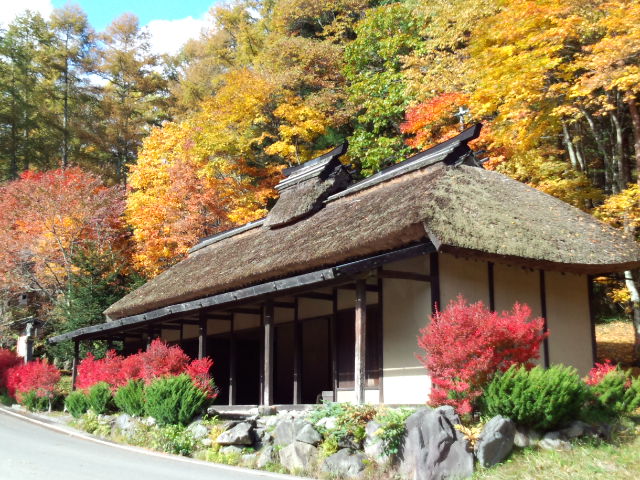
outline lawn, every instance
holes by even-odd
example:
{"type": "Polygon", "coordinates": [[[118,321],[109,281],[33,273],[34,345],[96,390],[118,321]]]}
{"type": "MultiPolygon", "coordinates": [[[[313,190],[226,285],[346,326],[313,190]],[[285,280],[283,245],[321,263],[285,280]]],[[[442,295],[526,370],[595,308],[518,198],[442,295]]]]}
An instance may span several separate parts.
{"type": "Polygon", "coordinates": [[[640,476],[640,431],[637,427],[635,434],[629,433],[621,436],[614,442],[609,444],[597,440],[593,440],[574,443],[574,448],[569,452],[550,451],[539,449],[526,449],[515,451],[506,462],[490,469],[481,469],[474,475],[473,479],[500,480],[510,480],[514,479],[523,480],[533,479],[558,480],[595,480],[599,479],[616,480],[637,480],[640,476]]]}

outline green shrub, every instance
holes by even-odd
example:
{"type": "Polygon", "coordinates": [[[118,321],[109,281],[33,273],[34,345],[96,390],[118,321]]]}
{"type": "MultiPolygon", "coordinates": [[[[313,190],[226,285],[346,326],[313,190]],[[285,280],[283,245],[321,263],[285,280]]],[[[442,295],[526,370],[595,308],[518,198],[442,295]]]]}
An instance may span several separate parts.
{"type": "Polygon", "coordinates": [[[383,445],[383,453],[387,456],[392,457],[399,454],[406,434],[406,419],[416,410],[408,409],[395,409],[391,410],[387,410],[377,416],[376,421],[381,425],[380,430],[375,434],[379,438],[383,445]]]}
{"type": "Polygon", "coordinates": [[[105,382],[99,382],[91,387],[87,395],[87,400],[89,408],[93,410],[97,414],[105,414],[113,410],[113,397],[109,385],[105,382]]]}
{"type": "Polygon", "coordinates": [[[184,375],[157,379],[145,388],[145,414],[152,416],[160,424],[180,424],[185,425],[200,411],[207,401],[207,394],[195,386],[189,376],[184,375]]]}
{"type": "Polygon", "coordinates": [[[50,405],[50,399],[46,396],[38,396],[35,390],[32,390],[22,394],[22,405],[30,411],[45,411],[49,409],[50,405]]]}
{"type": "Polygon", "coordinates": [[[640,378],[633,380],[629,372],[616,369],[606,374],[600,382],[590,387],[588,405],[584,416],[586,420],[595,421],[608,421],[617,418],[623,414],[631,413],[640,406],[640,378]]]}
{"type": "Polygon", "coordinates": [[[120,410],[132,416],[143,416],[145,412],[144,397],[144,383],[140,380],[130,380],[127,384],[119,388],[116,393],[114,398],[115,404],[118,408],[120,410]]]}
{"type": "Polygon", "coordinates": [[[191,456],[196,448],[197,442],[194,438],[191,432],[181,425],[168,425],[158,428],[152,431],[150,445],[151,448],[168,453],[187,456],[191,456]]]}
{"type": "Polygon", "coordinates": [[[68,412],[75,418],[80,418],[83,414],[87,412],[89,405],[86,395],[81,391],[74,391],[67,396],[65,400],[65,407],[68,412]]]}
{"type": "Polygon", "coordinates": [[[8,393],[4,392],[0,392],[0,404],[7,406],[11,406],[15,401],[8,393]]]}
{"type": "Polygon", "coordinates": [[[529,371],[522,367],[513,366],[505,373],[495,377],[485,390],[483,400],[484,413],[490,416],[500,415],[510,418],[518,424],[536,429],[547,430],[562,426],[579,417],[587,396],[587,388],[574,368],[560,365],[555,365],[546,370],[540,367],[536,367],[529,371]]]}

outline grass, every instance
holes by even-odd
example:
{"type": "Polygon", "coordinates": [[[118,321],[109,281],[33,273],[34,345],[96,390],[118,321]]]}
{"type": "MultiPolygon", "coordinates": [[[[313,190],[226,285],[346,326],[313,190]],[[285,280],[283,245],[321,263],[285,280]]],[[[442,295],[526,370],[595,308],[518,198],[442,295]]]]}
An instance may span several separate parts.
{"type": "Polygon", "coordinates": [[[615,480],[635,480],[640,478],[640,431],[620,436],[612,443],[606,443],[596,439],[592,439],[574,443],[571,452],[560,452],[537,449],[522,449],[513,453],[509,459],[502,464],[489,469],[480,469],[474,476],[474,480],[503,480],[512,479],[525,480],[534,479],[557,480],[596,480],[600,479],[615,480]]]}

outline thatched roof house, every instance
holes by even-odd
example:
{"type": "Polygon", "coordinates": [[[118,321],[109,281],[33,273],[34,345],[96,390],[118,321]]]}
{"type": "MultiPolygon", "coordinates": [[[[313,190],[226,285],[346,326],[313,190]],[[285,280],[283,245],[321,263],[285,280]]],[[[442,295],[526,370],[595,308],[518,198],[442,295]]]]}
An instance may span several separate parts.
{"type": "MultiPolygon", "coordinates": [[[[553,334],[545,348],[545,361],[572,363],[584,370],[592,363],[592,342],[587,275],[620,271],[640,266],[640,250],[633,240],[570,205],[498,173],[483,169],[466,143],[478,135],[480,127],[473,127],[451,140],[419,154],[360,182],[353,182],[338,158],[346,151],[346,145],[285,172],[286,178],[279,184],[280,198],[266,218],[206,239],[194,247],[187,258],[112,305],[105,313],[111,322],[57,337],[52,341],[117,336],[129,342],[129,335],[161,335],[176,342],[198,337],[201,355],[209,346],[227,354],[229,371],[236,367],[230,347],[235,341],[232,332],[255,329],[257,342],[266,352],[258,373],[262,386],[249,403],[274,402],[273,372],[284,389],[290,376],[298,383],[285,395],[275,386],[275,401],[288,403],[313,400],[319,393],[333,390],[334,399],[355,397],[398,403],[422,401],[429,384],[426,379],[418,391],[399,393],[418,376],[428,379],[412,357],[417,329],[424,324],[435,302],[445,304],[460,292],[470,300],[482,299],[493,308],[508,308],[516,300],[528,302],[537,314],[544,315],[552,331],[573,331],[572,338],[586,340],[576,348],[554,350],[553,342],[569,341],[553,334]],[[298,350],[320,340],[327,366],[324,380],[303,382],[304,354],[298,350]],[[371,345],[369,352],[348,350],[359,334],[352,317],[367,317],[371,326],[361,344],[371,345]],[[184,334],[188,323],[198,323],[200,331],[184,334]],[[282,337],[274,354],[271,336],[282,337]],[[384,396],[386,384],[401,389],[384,396]],[[311,385],[306,393],[299,383],[311,385]]],[[[229,401],[234,403],[233,374],[226,391],[229,401]]]]}

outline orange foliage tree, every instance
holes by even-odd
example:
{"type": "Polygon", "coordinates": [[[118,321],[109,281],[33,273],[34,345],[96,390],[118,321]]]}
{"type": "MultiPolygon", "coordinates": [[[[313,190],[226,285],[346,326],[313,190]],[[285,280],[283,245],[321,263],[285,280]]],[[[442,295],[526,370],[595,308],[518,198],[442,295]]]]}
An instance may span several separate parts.
{"type": "Polygon", "coordinates": [[[92,249],[109,248],[123,238],[121,217],[124,205],[124,191],[119,187],[108,187],[96,176],[77,168],[39,172],[26,171],[19,178],[0,187],[0,280],[2,287],[12,291],[39,291],[53,301],[58,295],[67,291],[69,287],[69,279],[74,270],[73,259],[75,254],[90,244],[92,249]]]}

